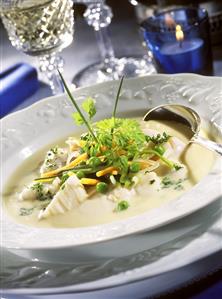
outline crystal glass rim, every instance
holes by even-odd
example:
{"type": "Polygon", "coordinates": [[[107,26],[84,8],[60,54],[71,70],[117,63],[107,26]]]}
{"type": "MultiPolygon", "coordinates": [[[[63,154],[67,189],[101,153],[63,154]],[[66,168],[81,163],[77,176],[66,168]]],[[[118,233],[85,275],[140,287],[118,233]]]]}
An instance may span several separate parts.
{"type": "Polygon", "coordinates": [[[54,1],[52,0],[40,0],[36,1],[32,0],[1,0],[0,3],[0,13],[1,11],[3,12],[11,10],[18,9],[24,10],[29,9],[32,7],[35,7],[42,6],[48,3],[54,1]]]}
{"type": "MultiPolygon", "coordinates": [[[[195,22],[192,22],[192,24],[187,24],[187,25],[183,27],[183,31],[187,31],[191,29],[195,26],[198,26],[208,19],[208,14],[206,9],[202,8],[182,7],[179,8],[169,9],[158,13],[148,18],[142,22],[140,26],[144,29],[148,31],[151,31],[156,30],[153,32],[159,32],[161,28],[159,21],[158,23],[157,21],[159,17],[169,14],[173,12],[176,13],[180,11],[191,12],[196,12],[197,14],[195,18],[195,22]]],[[[171,28],[170,32],[175,32],[177,28],[171,28]]],[[[173,19],[176,20],[176,18],[173,19]]]]}

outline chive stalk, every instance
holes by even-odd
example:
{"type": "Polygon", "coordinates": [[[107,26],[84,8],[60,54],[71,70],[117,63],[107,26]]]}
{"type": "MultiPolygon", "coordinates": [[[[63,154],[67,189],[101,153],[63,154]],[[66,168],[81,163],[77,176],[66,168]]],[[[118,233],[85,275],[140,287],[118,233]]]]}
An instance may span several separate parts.
{"type": "Polygon", "coordinates": [[[124,76],[121,77],[123,78],[121,78],[119,86],[116,97],[115,102],[114,108],[112,116],[114,120],[114,125],[115,127],[115,123],[116,111],[119,98],[121,89],[122,87],[124,76]]]}
{"type": "Polygon", "coordinates": [[[58,70],[59,75],[61,79],[65,90],[76,109],[82,118],[84,122],[94,139],[96,143],[100,143],[99,142],[92,129],[90,125],[84,116],[75,100],[70,91],[60,71],[58,70]]]}
{"type": "Polygon", "coordinates": [[[172,169],[173,167],[174,169],[175,165],[173,162],[166,158],[158,152],[155,150],[148,150],[147,153],[154,154],[158,156],[168,167],[172,169]]]}

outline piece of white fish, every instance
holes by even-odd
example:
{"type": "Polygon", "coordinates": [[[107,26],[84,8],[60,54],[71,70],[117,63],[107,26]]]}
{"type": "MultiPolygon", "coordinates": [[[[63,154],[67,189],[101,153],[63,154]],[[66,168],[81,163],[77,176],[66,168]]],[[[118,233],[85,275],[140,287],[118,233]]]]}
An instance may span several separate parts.
{"type": "Polygon", "coordinates": [[[179,158],[182,153],[184,150],[186,146],[186,143],[182,142],[179,138],[175,137],[171,137],[169,141],[165,144],[164,145],[166,152],[165,151],[164,156],[170,159],[175,159],[179,158]]]}
{"type": "Polygon", "coordinates": [[[135,189],[133,188],[130,189],[122,187],[116,187],[111,194],[109,194],[107,198],[112,201],[115,202],[122,201],[120,200],[125,200],[127,201],[135,197],[136,193],[135,189]]]}
{"type": "Polygon", "coordinates": [[[55,148],[48,151],[46,155],[45,159],[40,169],[40,174],[59,168],[65,165],[67,160],[68,154],[68,153],[67,149],[58,147],[55,147],[55,148]]]}
{"type": "Polygon", "coordinates": [[[139,181],[135,188],[138,195],[142,196],[146,195],[150,195],[160,188],[160,179],[155,172],[151,172],[141,171],[139,174],[138,179],[139,177],[139,181]]]}
{"type": "Polygon", "coordinates": [[[53,198],[49,205],[47,206],[45,210],[41,210],[39,214],[39,219],[47,218],[51,216],[59,214],[64,213],[74,208],[79,206],[79,204],[83,202],[87,197],[88,196],[83,185],[82,185],[80,181],[76,176],[77,175],[71,175],[66,181],[63,186],[56,194],[53,198]]]}

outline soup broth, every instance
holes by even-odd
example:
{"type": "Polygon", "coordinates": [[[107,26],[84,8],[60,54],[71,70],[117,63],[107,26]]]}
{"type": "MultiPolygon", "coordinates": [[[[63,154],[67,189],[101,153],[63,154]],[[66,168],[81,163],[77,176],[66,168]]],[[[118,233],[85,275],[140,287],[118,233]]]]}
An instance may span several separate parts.
{"type": "MultiPolygon", "coordinates": [[[[216,154],[196,144],[191,144],[187,146],[190,136],[188,131],[185,126],[172,122],[164,122],[151,121],[142,124],[143,131],[149,133],[153,131],[161,133],[165,132],[169,135],[177,138],[178,143],[172,143],[169,139],[169,146],[165,148],[169,151],[169,158],[184,166],[172,172],[165,164],[160,161],[160,166],[154,171],[147,171],[143,170],[139,182],[137,182],[129,188],[113,185],[106,194],[98,193],[94,194],[80,204],[68,211],[47,218],[39,219],[40,210],[46,207],[44,200],[19,200],[22,189],[39,176],[39,169],[42,163],[46,149],[41,150],[28,159],[21,165],[10,179],[6,187],[4,197],[4,205],[9,215],[17,222],[26,225],[37,227],[50,227],[57,228],[89,226],[106,223],[123,219],[143,213],[160,206],[172,200],[175,200],[184,193],[188,191],[204,177],[211,169],[215,161],[216,154]],[[127,201],[127,209],[118,210],[117,206],[120,201],[127,201]],[[182,144],[186,146],[181,150],[182,144]]],[[[201,131],[201,136],[208,137],[206,131],[201,131]]],[[[63,141],[56,143],[61,146],[65,146],[63,141]]],[[[156,158],[154,157],[154,163],[156,158]]]]}

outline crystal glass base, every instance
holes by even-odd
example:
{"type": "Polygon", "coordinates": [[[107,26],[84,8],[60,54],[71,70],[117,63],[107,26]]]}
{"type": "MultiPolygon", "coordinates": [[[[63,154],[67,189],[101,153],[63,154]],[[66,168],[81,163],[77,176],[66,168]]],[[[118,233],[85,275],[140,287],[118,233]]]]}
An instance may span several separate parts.
{"type": "Polygon", "coordinates": [[[124,76],[127,78],[130,77],[137,77],[149,74],[153,74],[157,72],[156,71],[152,63],[145,57],[141,58],[135,57],[124,57],[119,59],[115,59],[115,65],[113,69],[107,68],[105,64],[101,63],[96,63],[87,67],[81,71],[75,76],[73,80],[73,84],[77,87],[84,86],[88,86],[93,84],[107,81],[116,80],[124,76]]]}

